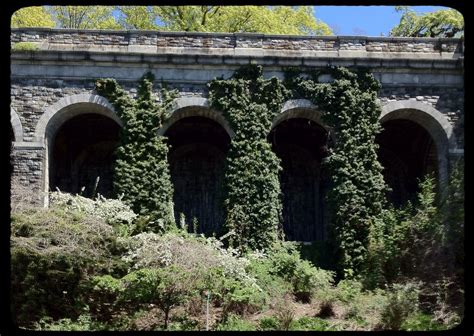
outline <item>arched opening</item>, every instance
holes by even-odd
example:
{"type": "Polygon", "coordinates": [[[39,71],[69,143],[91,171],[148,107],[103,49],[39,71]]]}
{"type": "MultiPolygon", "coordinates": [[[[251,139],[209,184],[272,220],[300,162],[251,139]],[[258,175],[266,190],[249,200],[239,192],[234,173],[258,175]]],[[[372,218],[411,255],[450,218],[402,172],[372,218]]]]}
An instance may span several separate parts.
{"type": "Polygon", "coordinates": [[[281,160],[281,164],[283,169],[280,176],[281,188],[283,195],[283,229],[288,240],[303,241],[321,241],[325,239],[325,209],[324,198],[327,185],[327,178],[321,168],[321,160],[327,156],[327,143],[328,133],[324,128],[314,121],[302,118],[292,118],[281,122],[269,133],[269,140],[272,144],[272,148],[281,160]]]}
{"type": "Polygon", "coordinates": [[[113,163],[115,159],[115,150],[118,144],[120,127],[117,122],[108,117],[94,113],[78,114],[64,122],[55,133],[51,146],[51,156],[49,186],[51,190],[55,190],[57,186],[61,191],[72,193],[79,193],[86,197],[94,197],[97,193],[107,197],[112,197],[113,185],[113,163]]]}
{"type": "Polygon", "coordinates": [[[415,122],[407,119],[392,119],[382,123],[383,131],[377,135],[376,141],[379,145],[378,156],[381,163],[384,168],[383,173],[386,182],[392,190],[388,195],[389,200],[396,205],[401,205],[414,196],[418,190],[418,181],[425,175],[431,173],[436,177],[438,176],[438,164],[437,151],[435,143],[427,130],[415,122]]]}
{"type": "Polygon", "coordinates": [[[194,218],[198,221],[197,232],[206,234],[219,233],[222,229],[225,218],[223,204],[223,184],[225,159],[230,143],[230,137],[224,128],[217,122],[208,118],[199,116],[191,116],[180,119],[169,127],[165,133],[170,147],[169,158],[171,178],[174,188],[174,203],[175,217],[179,220],[181,212],[185,216],[187,224],[191,225],[194,218]]]}

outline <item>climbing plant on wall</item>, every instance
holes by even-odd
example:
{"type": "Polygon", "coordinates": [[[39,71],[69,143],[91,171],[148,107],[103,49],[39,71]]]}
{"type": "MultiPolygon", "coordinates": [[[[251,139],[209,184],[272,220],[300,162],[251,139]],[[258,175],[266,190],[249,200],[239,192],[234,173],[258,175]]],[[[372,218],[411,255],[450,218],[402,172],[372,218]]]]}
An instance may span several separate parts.
{"type": "Polygon", "coordinates": [[[378,120],[381,111],[377,101],[377,93],[380,88],[379,83],[369,72],[362,69],[354,72],[342,67],[331,67],[321,71],[314,71],[302,76],[300,70],[288,69],[285,83],[292,92],[293,97],[310,99],[323,112],[322,119],[331,129],[336,140],[325,163],[330,174],[332,186],[328,194],[329,203],[334,231],[334,236],[339,249],[341,265],[345,276],[350,276],[360,271],[366,258],[369,233],[376,217],[380,214],[384,204],[387,187],[381,173],[382,167],[377,158],[375,138],[381,127],[378,120]],[[325,78],[326,83],[321,83],[318,78],[325,78]]]}
{"type": "Polygon", "coordinates": [[[225,176],[225,207],[227,212],[226,227],[232,233],[230,243],[241,250],[250,249],[264,249],[270,246],[278,237],[282,206],[280,196],[280,187],[278,176],[280,169],[280,161],[267,141],[267,136],[271,129],[272,121],[276,114],[280,112],[282,104],[287,96],[287,91],[278,78],[264,79],[261,66],[249,65],[240,69],[229,79],[215,79],[209,83],[209,99],[212,107],[223,112],[235,134],[232,140],[227,158],[227,166],[225,176]]]}
{"type": "Polygon", "coordinates": [[[95,88],[98,93],[108,99],[113,105],[123,124],[120,137],[120,143],[116,153],[117,157],[114,172],[114,192],[118,195],[123,194],[123,200],[131,206],[135,212],[151,218],[148,229],[156,232],[167,229],[174,224],[174,219],[172,197],[173,191],[167,159],[168,147],[164,138],[157,135],[157,131],[166,117],[166,113],[174,97],[172,92],[162,90],[162,100],[157,104],[152,96],[153,75],[147,72],[140,81],[137,94],[137,99],[133,99],[114,79],[97,79],[95,88]]]}

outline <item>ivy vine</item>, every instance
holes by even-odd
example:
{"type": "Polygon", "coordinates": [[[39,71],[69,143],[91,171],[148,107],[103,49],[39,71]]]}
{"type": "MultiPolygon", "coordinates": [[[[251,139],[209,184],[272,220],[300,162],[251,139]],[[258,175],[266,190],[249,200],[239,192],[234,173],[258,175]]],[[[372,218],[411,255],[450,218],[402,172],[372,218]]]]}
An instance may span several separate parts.
{"type": "MultiPolygon", "coordinates": [[[[248,249],[266,249],[283,236],[281,191],[279,182],[280,162],[267,140],[274,118],[281,110],[283,102],[289,98],[306,98],[323,111],[322,119],[331,130],[336,140],[329,152],[329,156],[323,163],[331,174],[331,188],[328,194],[333,230],[340,255],[340,263],[346,277],[360,272],[366,259],[369,235],[372,226],[384,205],[387,188],[382,175],[382,167],[377,158],[375,137],[380,130],[379,122],[380,108],[377,102],[377,95],[380,85],[369,71],[362,69],[354,72],[342,67],[331,67],[321,70],[312,70],[304,73],[299,69],[286,69],[286,76],[283,82],[277,78],[263,79],[262,66],[250,65],[238,69],[230,79],[217,78],[208,83],[210,106],[223,112],[235,133],[227,156],[225,178],[225,207],[227,215],[225,226],[230,233],[230,243],[242,251],[248,249]],[[321,75],[325,75],[325,82],[320,81],[321,75]]],[[[132,99],[113,79],[97,80],[95,89],[113,104],[124,125],[117,154],[114,186],[117,194],[124,194],[124,198],[138,213],[151,215],[155,220],[153,230],[165,229],[174,224],[172,196],[173,192],[167,159],[168,149],[163,137],[157,136],[157,130],[162,124],[174,96],[166,90],[162,90],[163,101],[157,105],[152,98],[152,75],[148,73],[141,79],[137,100],[132,99]]]]}
{"type": "Polygon", "coordinates": [[[161,90],[162,101],[157,104],[152,96],[153,76],[149,71],[141,78],[137,92],[137,99],[131,98],[123,88],[113,79],[101,79],[96,81],[95,90],[110,101],[123,124],[120,136],[120,142],[116,152],[117,158],[114,168],[114,194],[123,195],[123,199],[136,212],[151,219],[145,229],[157,232],[166,230],[175,224],[172,199],[173,191],[167,157],[168,153],[168,148],[164,137],[158,136],[157,131],[162,125],[167,116],[166,112],[174,98],[174,93],[166,90],[161,90]]]}
{"type": "Polygon", "coordinates": [[[235,132],[228,154],[225,176],[225,199],[224,204],[227,214],[225,226],[232,233],[230,243],[242,251],[248,249],[265,249],[278,239],[282,218],[281,213],[282,209],[280,183],[279,182],[280,162],[267,140],[275,115],[280,112],[282,105],[289,93],[278,78],[264,79],[261,66],[249,65],[236,71],[230,79],[215,79],[208,84],[210,105],[214,108],[223,112],[231,127],[235,132]]]}
{"type": "Polygon", "coordinates": [[[331,129],[336,140],[334,146],[330,149],[329,156],[324,163],[330,172],[331,186],[328,196],[335,239],[339,249],[340,263],[346,277],[359,273],[366,259],[369,235],[371,228],[384,205],[387,188],[382,175],[382,167],[377,158],[377,145],[374,137],[382,130],[378,120],[381,111],[377,101],[377,94],[380,88],[378,81],[365,68],[354,72],[342,67],[331,67],[324,70],[311,72],[305,76],[293,69],[287,72],[285,83],[291,90],[294,97],[309,99],[315,105],[323,111],[322,119],[331,129]],[[321,74],[333,79],[324,83],[320,83],[321,74]]]}

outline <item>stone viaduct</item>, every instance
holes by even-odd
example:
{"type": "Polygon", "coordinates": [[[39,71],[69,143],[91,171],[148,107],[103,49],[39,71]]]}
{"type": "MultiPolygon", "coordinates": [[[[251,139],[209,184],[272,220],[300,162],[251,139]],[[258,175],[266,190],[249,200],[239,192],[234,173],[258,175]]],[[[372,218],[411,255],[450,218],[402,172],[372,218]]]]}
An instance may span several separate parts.
{"type": "MultiPolygon", "coordinates": [[[[384,175],[392,190],[391,198],[400,203],[416,191],[416,179],[428,172],[435,172],[439,184],[445,183],[452,163],[463,154],[464,77],[463,66],[463,40],[455,39],[366,37],[356,36],[293,36],[249,34],[160,32],[152,31],[113,31],[19,28],[11,31],[11,106],[13,182],[39,194],[58,187],[64,191],[89,195],[95,186],[98,192],[107,196],[111,192],[112,166],[121,123],[109,102],[94,91],[94,83],[97,78],[115,78],[133,97],[136,93],[137,80],[148,70],[155,75],[157,92],[161,83],[179,90],[170,119],[158,132],[167,138],[171,146],[169,160],[174,190],[175,211],[198,219],[202,231],[213,230],[222,224],[223,214],[220,208],[222,180],[226,151],[234,133],[221,112],[209,108],[206,83],[216,77],[230,77],[239,66],[252,63],[262,65],[265,77],[283,77],[285,67],[320,68],[332,65],[351,68],[368,67],[383,86],[378,95],[382,110],[380,117],[383,130],[376,140],[380,144],[379,157],[385,169],[384,175]],[[36,49],[22,52],[14,47],[20,42],[27,42],[36,49]]],[[[327,138],[327,128],[321,121],[321,111],[306,100],[290,100],[285,103],[280,114],[275,118],[269,140],[282,161],[283,171],[281,180],[284,197],[284,226],[289,238],[299,240],[324,240],[325,207],[323,199],[328,173],[320,169],[321,159],[320,150],[327,138]]]]}

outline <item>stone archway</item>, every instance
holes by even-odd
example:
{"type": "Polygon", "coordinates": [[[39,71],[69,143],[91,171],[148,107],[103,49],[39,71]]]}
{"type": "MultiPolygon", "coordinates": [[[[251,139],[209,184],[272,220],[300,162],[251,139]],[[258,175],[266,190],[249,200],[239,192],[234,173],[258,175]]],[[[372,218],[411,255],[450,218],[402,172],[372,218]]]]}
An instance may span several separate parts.
{"type": "Polygon", "coordinates": [[[395,202],[401,202],[411,194],[417,191],[417,180],[427,173],[434,173],[437,177],[440,190],[444,191],[442,187],[448,180],[448,152],[456,143],[451,125],[445,116],[430,105],[414,101],[396,101],[383,106],[381,115],[379,119],[384,129],[377,137],[380,146],[379,157],[385,167],[385,174],[386,180],[397,180],[401,187],[396,187],[393,193],[395,202]],[[400,169],[396,168],[389,162],[397,162],[400,169]]]}
{"type": "Polygon", "coordinates": [[[280,180],[283,197],[283,228],[287,239],[299,241],[322,241],[326,239],[326,209],[324,199],[327,186],[327,176],[321,168],[321,161],[327,154],[328,130],[320,122],[320,114],[304,101],[300,100],[287,102],[282,112],[274,121],[272,130],[268,137],[274,151],[280,159],[283,170],[280,175],[280,180]]]}
{"type": "Polygon", "coordinates": [[[221,232],[225,220],[223,202],[223,185],[225,161],[231,138],[227,130],[218,122],[204,116],[209,112],[199,110],[195,107],[187,107],[188,111],[179,111],[187,117],[179,117],[173,124],[169,125],[163,135],[167,137],[170,146],[169,159],[171,178],[174,188],[174,204],[175,216],[178,221],[180,214],[184,214],[187,223],[192,230],[193,217],[197,219],[198,224],[197,231],[208,235],[221,232]]]}
{"type": "Polygon", "coordinates": [[[44,179],[44,191],[53,190],[57,187],[64,191],[80,194],[82,187],[84,196],[92,196],[94,190],[107,196],[111,196],[111,180],[113,156],[113,152],[118,142],[118,133],[122,123],[115,113],[113,108],[105,98],[97,95],[87,94],[81,94],[66,97],[46,109],[35,128],[34,140],[45,144],[46,149],[44,179]],[[96,179],[89,176],[96,174],[96,179]],[[100,184],[95,188],[96,181],[100,184]]]}
{"type": "Polygon", "coordinates": [[[10,116],[10,120],[12,128],[13,133],[13,137],[12,141],[17,142],[22,142],[23,140],[23,129],[21,121],[18,115],[15,110],[11,107],[10,116]]]}
{"type": "Polygon", "coordinates": [[[181,119],[189,117],[198,116],[210,119],[214,121],[224,128],[228,135],[232,138],[234,134],[227,121],[221,113],[210,108],[209,105],[208,100],[204,98],[194,97],[183,97],[175,99],[171,108],[171,116],[158,131],[158,135],[164,135],[170,127],[181,119]]]}

